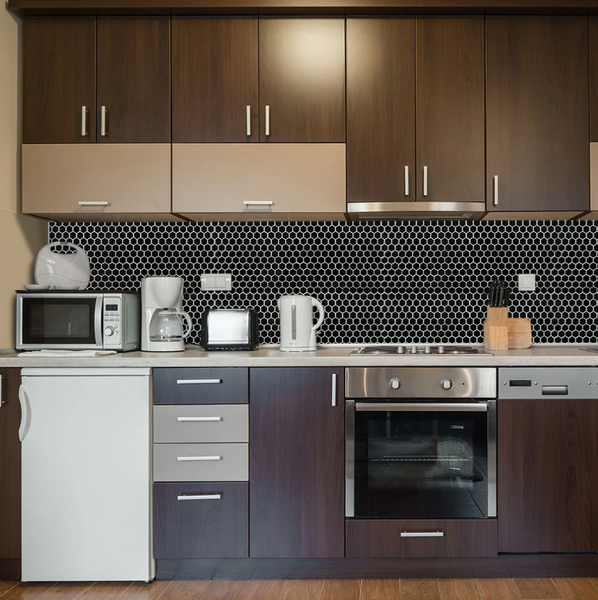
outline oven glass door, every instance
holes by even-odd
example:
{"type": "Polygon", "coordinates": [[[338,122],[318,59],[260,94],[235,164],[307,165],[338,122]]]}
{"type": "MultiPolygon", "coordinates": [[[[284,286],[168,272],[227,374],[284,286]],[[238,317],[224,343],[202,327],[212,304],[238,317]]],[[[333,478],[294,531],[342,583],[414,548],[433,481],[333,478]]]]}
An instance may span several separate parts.
{"type": "Polygon", "coordinates": [[[379,400],[371,404],[352,401],[354,425],[353,496],[354,504],[352,516],[356,518],[396,518],[407,519],[484,518],[495,515],[495,441],[492,431],[495,427],[495,402],[461,403],[457,404],[425,402],[385,403],[379,400]]]}
{"type": "Polygon", "coordinates": [[[28,348],[102,348],[101,312],[102,300],[101,296],[89,294],[74,294],[38,296],[24,294],[19,297],[20,346],[28,348]]]}

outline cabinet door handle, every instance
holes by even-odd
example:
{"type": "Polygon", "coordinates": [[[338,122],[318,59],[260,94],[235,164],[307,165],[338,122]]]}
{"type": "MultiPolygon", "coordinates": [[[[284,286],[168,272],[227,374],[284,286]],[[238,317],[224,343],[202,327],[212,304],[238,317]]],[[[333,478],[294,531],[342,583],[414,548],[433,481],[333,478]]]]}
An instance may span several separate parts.
{"type": "Polygon", "coordinates": [[[101,136],[106,138],[107,134],[107,114],[108,112],[105,106],[101,106],[101,136]]]}
{"type": "Polygon", "coordinates": [[[493,177],[493,204],[494,206],[498,206],[499,202],[499,189],[498,187],[499,183],[499,179],[498,175],[497,175],[493,177]]]}
{"type": "Polygon", "coordinates": [[[270,136],[270,109],[269,105],[265,105],[265,134],[266,136],[270,136]]]}
{"type": "Polygon", "coordinates": [[[251,137],[251,106],[247,104],[246,109],[246,133],[247,137],[251,137]]]}
{"type": "Polygon", "coordinates": [[[218,422],[223,421],[223,417],[214,416],[216,417],[177,417],[177,422],[218,422]]]}
{"type": "Polygon", "coordinates": [[[105,201],[79,201],[78,204],[80,206],[89,206],[104,207],[109,206],[109,202],[105,201]]]}
{"type": "Polygon", "coordinates": [[[442,531],[426,532],[404,531],[399,535],[403,538],[412,538],[433,537],[444,537],[444,533],[442,531]]]}
{"type": "Polygon", "coordinates": [[[28,432],[30,424],[31,418],[29,406],[29,402],[27,394],[23,385],[20,385],[18,395],[20,403],[21,409],[21,420],[18,432],[19,441],[23,442],[28,432]]]}
{"type": "Polygon", "coordinates": [[[218,461],[222,460],[222,456],[178,456],[177,459],[178,462],[182,462],[203,461],[218,461]]]}
{"type": "Polygon", "coordinates": [[[223,380],[219,379],[199,379],[195,380],[177,380],[177,385],[192,385],[199,384],[197,385],[210,384],[221,384],[223,380]]]}
{"type": "Polygon", "coordinates": [[[191,494],[187,495],[178,495],[177,498],[178,501],[194,500],[220,500],[222,496],[221,494],[211,494],[193,495],[191,494]]]}
{"type": "Polygon", "coordinates": [[[0,408],[2,405],[2,375],[0,375],[0,408]]]}
{"type": "Polygon", "coordinates": [[[409,196],[409,167],[405,165],[404,170],[404,194],[405,196],[409,196]]]}
{"type": "Polygon", "coordinates": [[[82,106],[82,110],[81,131],[81,136],[83,137],[87,137],[88,133],[87,128],[87,119],[88,111],[86,107],[87,106],[82,106]]]}
{"type": "Polygon", "coordinates": [[[336,374],[332,374],[332,407],[336,407],[337,401],[337,376],[336,374]]]}
{"type": "Polygon", "coordinates": [[[426,197],[428,196],[428,167],[424,165],[423,170],[423,196],[426,197]]]}

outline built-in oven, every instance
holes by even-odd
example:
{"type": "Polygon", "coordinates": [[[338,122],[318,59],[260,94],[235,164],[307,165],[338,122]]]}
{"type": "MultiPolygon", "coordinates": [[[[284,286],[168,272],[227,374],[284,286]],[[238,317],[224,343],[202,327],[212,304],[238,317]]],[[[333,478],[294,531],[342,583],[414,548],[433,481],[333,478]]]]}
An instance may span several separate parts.
{"type": "Polygon", "coordinates": [[[416,367],[394,368],[346,368],[346,517],[358,519],[480,519],[496,517],[496,415],[497,373],[495,368],[420,368],[416,367]]]}

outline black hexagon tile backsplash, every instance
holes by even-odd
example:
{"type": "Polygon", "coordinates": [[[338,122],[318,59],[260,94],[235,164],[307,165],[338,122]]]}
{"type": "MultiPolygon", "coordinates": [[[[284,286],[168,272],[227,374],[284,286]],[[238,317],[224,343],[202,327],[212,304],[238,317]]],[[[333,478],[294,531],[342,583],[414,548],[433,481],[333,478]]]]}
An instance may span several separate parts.
{"type": "Polygon", "coordinates": [[[279,338],[277,299],[283,294],[303,294],[317,297],[325,307],[326,317],[318,338],[320,343],[482,343],[487,285],[495,278],[502,276],[513,291],[510,314],[532,319],[534,343],[598,343],[598,222],[585,221],[471,222],[367,222],[131,223],[50,223],[49,240],[73,242],[88,251],[92,271],[89,289],[139,290],[141,278],[147,275],[176,275],[185,278],[185,307],[196,323],[191,343],[199,343],[199,319],[206,308],[254,308],[258,311],[262,344],[278,344],[279,338]],[[231,273],[234,285],[231,292],[201,292],[201,275],[205,273],[231,273]],[[517,292],[518,273],[536,273],[536,292],[517,292]]]}

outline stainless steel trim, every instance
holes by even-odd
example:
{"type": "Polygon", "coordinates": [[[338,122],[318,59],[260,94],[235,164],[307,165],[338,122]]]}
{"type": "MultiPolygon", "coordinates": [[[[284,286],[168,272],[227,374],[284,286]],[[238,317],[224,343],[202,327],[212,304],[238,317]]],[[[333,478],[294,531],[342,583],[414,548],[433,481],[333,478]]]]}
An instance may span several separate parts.
{"type": "Polygon", "coordinates": [[[541,390],[542,395],[552,395],[567,396],[569,389],[567,385],[542,385],[541,390]]]}
{"type": "Polygon", "coordinates": [[[431,403],[427,402],[415,403],[369,403],[357,402],[355,406],[356,412],[405,412],[409,411],[428,412],[488,412],[488,402],[456,403],[431,403]]]}
{"type": "Polygon", "coordinates": [[[223,496],[220,494],[209,494],[195,495],[191,494],[187,495],[183,494],[184,495],[178,495],[177,498],[178,501],[195,500],[220,500],[223,496]]]}
{"type": "Polygon", "coordinates": [[[494,206],[498,206],[499,200],[499,190],[498,186],[499,184],[499,180],[498,175],[497,175],[493,177],[493,204],[494,206]]]}
{"type": "Polygon", "coordinates": [[[400,538],[413,538],[434,537],[444,537],[444,532],[440,531],[426,532],[404,531],[400,532],[400,538]]]}
{"type": "Polygon", "coordinates": [[[404,194],[405,196],[409,196],[409,166],[406,165],[404,168],[404,194]]]}
{"type": "Polygon", "coordinates": [[[218,416],[212,417],[207,416],[203,417],[199,416],[197,417],[177,417],[177,422],[222,422],[223,418],[218,416]]]}
{"type": "Polygon", "coordinates": [[[251,106],[247,104],[246,109],[246,133],[247,137],[251,137],[251,106]]]}
{"type": "Polygon", "coordinates": [[[345,403],[345,517],[354,517],[355,505],[354,501],[355,477],[355,400],[347,400],[345,403]]]}
{"type": "Polygon", "coordinates": [[[370,215],[378,215],[382,213],[389,218],[407,218],[411,217],[420,219],[425,218],[461,219],[480,218],[487,212],[485,202],[379,202],[349,202],[347,206],[347,212],[355,218],[366,218],[370,215]]]}
{"type": "Polygon", "coordinates": [[[106,138],[107,134],[107,121],[106,117],[108,112],[105,106],[101,106],[101,136],[106,138]]]}
{"type": "Polygon", "coordinates": [[[336,407],[337,391],[337,376],[336,374],[332,374],[332,386],[331,401],[332,407],[336,407]]]}
{"type": "Polygon", "coordinates": [[[221,384],[223,381],[220,379],[198,379],[194,380],[177,380],[177,385],[185,385],[206,384],[221,384]]]}
{"type": "Polygon", "coordinates": [[[423,196],[426,197],[428,196],[428,167],[424,165],[423,170],[423,196]]]}
{"type": "Polygon", "coordinates": [[[488,503],[488,517],[497,517],[497,415],[496,408],[497,404],[496,400],[491,400],[486,404],[488,405],[487,418],[487,463],[488,503]]]}

